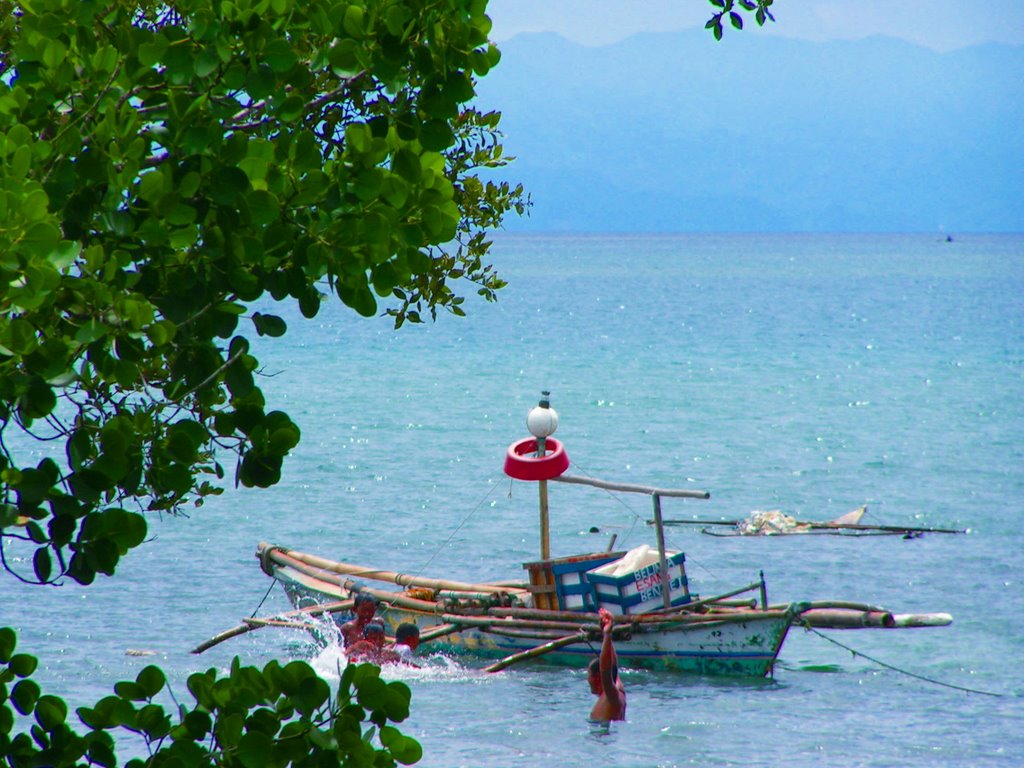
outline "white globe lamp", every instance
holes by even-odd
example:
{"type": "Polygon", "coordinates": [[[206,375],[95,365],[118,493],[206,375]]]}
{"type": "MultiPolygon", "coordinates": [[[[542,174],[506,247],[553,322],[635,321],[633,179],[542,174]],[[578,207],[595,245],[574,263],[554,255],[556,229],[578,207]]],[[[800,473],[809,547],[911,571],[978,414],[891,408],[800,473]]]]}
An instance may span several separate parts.
{"type": "Polygon", "coordinates": [[[543,445],[543,440],[551,435],[557,430],[559,417],[557,411],[550,407],[549,392],[545,390],[538,405],[529,411],[527,418],[527,427],[531,435],[538,439],[539,447],[543,445]]]}

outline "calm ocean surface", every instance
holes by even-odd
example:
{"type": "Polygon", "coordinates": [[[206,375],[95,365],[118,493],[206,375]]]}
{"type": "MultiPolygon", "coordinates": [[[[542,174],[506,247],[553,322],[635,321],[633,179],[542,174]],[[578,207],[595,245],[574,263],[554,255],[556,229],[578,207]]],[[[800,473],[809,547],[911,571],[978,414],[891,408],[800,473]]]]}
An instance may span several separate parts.
{"type": "MultiPolygon", "coordinates": [[[[290,413],[304,432],[280,486],[264,491],[232,489],[184,519],[151,520],[151,542],[128,557],[116,576],[88,588],[30,589],[3,578],[0,623],[20,630],[20,650],[41,656],[40,683],[75,706],[90,704],[154,660],[170,672],[178,699],[187,699],[184,680],[192,671],[226,667],[235,654],[255,665],[274,658],[311,660],[327,678],[336,677],[337,650],[317,648],[301,633],[268,627],[193,656],[188,650],[247,616],[289,608],[252,556],[260,540],[395,570],[471,580],[524,577],[521,564],[538,556],[536,489],[504,478],[501,464],[508,444],[527,435],[524,416],[548,388],[574,472],[609,480],[709,490],[710,502],[665,500],[665,516],[736,519],[758,509],[778,509],[805,520],[825,520],[867,503],[868,523],[971,529],[959,536],[715,538],[692,526],[669,529],[669,545],[685,551],[692,590],[709,596],[751,582],[764,570],[770,601],[844,599],[880,604],[896,612],[950,612],[955,622],[947,628],[826,633],[864,657],[798,628],[784,644],[774,681],[739,681],[628,671],[629,720],[597,735],[585,723],[592,701],[582,672],[523,665],[492,676],[440,658],[402,674],[413,689],[413,714],[403,727],[424,745],[423,766],[1018,766],[1024,755],[1024,236],[809,236],[503,237],[494,246],[493,261],[510,284],[497,304],[471,304],[469,316],[394,332],[388,319],[364,320],[334,303],[309,323],[287,308],[288,336],[258,344],[268,401],[290,413]],[[1002,695],[995,697],[941,686],[920,678],[1002,695]]],[[[552,553],[557,556],[604,548],[613,532],[620,548],[653,542],[647,500],[552,484],[552,553]]]]}

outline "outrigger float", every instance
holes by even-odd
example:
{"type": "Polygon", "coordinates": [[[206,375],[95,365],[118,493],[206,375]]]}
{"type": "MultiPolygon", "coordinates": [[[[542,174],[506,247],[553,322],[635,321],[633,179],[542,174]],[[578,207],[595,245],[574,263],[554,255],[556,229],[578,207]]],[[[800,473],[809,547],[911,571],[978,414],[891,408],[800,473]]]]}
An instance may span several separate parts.
{"type": "Polygon", "coordinates": [[[787,633],[793,625],[833,629],[939,626],[951,623],[952,617],[945,613],[896,615],[880,607],[839,601],[768,604],[763,571],[756,581],[719,595],[702,598],[689,592],[684,553],[665,549],[661,503],[664,498],[708,499],[707,491],[656,488],[566,475],[570,462],[562,443],[552,437],[559,419],[545,392],[540,404],[530,412],[526,421],[532,437],[511,444],[503,468],[511,478],[539,485],[541,558],[524,564],[529,580],[472,583],[410,575],[328,559],[263,542],[255,552],[264,571],[281,584],[296,610],[267,619],[250,619],[195,648],[197,654],[228,638],[262,626],[283,626],[322,632],[324,624],[313,619],[330,615],[339,624],[349,619],[354,595],[369,593],[381,603],[379,614],[392,634],[399,623],[412,622],[420,628],[423,650],[461,655],[494,662],[484,668],[491,673],[528,658],[566,666],[585,666],[594,656],[599,637],[598,610],[604,607],[615,615],[614,639],[621,666],[676,670],[697,674],[759,677],[770,676],[787,633]],[[549,481],[590,485],[616,492],[643,494],[652,497],[657,549],[645,545],[629,551],[604,551],[557,558],[550,556],[547,487],[549,481]]]}

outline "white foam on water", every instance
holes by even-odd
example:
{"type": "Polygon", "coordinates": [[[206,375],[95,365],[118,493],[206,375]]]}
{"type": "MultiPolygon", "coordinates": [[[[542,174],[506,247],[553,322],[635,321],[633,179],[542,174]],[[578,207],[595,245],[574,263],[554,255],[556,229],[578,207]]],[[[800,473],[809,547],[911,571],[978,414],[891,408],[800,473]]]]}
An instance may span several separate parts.
{"type": "MultiPolygon", "coordinates": [[[[381,678],[387,681],[426,681],[456,683],[482,683],[495,677],[481,670],[465,667],[455,660],[441,653],[415,657],[416,666],[398,663],[381,664],[381,678]]],[[[319,649],[309,662],[312,667],[321,678],[330,682],[336,682],[349,662],[340,644],[333,642],[319,649]]]]}

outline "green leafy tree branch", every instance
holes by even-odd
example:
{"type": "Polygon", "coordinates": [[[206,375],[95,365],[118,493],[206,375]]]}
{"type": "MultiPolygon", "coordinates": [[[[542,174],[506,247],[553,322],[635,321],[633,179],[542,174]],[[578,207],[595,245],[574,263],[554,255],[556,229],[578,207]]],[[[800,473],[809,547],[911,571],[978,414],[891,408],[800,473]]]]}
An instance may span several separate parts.
{"type": "Polygon", "coordinates": [[[251,309],[255,301],[296,301],[304,317],[313,317],[330,294],[367,317],[383,309],[398,326],[444,310],[463,315],[459,282],[491,300],[504,283],[487,263],[488,231],[529,204],[520,187],[482,180],[477,172],[505,164],[495,115],[468,108],[476,79],[498,62],[482,2],[385,0],[351,3],[269,1],[148,3],[35,0],[0,6],[0,345],[0,557],[12,538],[34,548],[32,574],[18,576],[45,583],[67,576],[82,583],[113,572],[119,559],[146,536],[145,512],[177,513],[215,493],[227,473],[217,457],[235,456],[235,482],[263,488],[278,482],[283,459],[300,439],[299,429],[284,412],[269,410],[258,384],[259,363],[249,348],[251,337],[281,337],[288,330],[281,316],[251,309]],[[63,448],[29,466],[17,460],[16,447],[45,440],[63,448]]]}
{"type": "Polygon", "coordinates": [[[736,30],[743,30],[743,13],[752,13],[758,26],[762,26],[768,21],[776,21],[770,9],[773,4],[774,0],[709,0],[710,4],[718,9],[706,23],[705,28],[711,31],[716,40],[722,40],[726,20],[736,30]]]}
{"type": "Polygon", "coordinates": [[[262,669],[242,665],[236,657],[226,675],[218,676],[213,669],[189,676],[187,686],[192,702],[178,704],[161,669],[150,665],[141,670],[135,680],[116,683],[113,694],[75,712],[83,732],[70,725],[68,707],[61,698],[43,693],[32,677],[38,662],[32,655],[15,653],[16,639],[11,629],[0,629],[0,754],[11,768],[39,766],[117,765],[114,735],[142,756],[127,760],[127,768],[166,766],[264,768],[280,766],[391,766],[416,763],[422,755],[420,744],[393,725],[408,718],[411,691],[402,681],[382,681],[379,668],[370,664],[346,666],[335,694],[307,663],[295,660],[283,666],[272,661],[262,669]]]}

